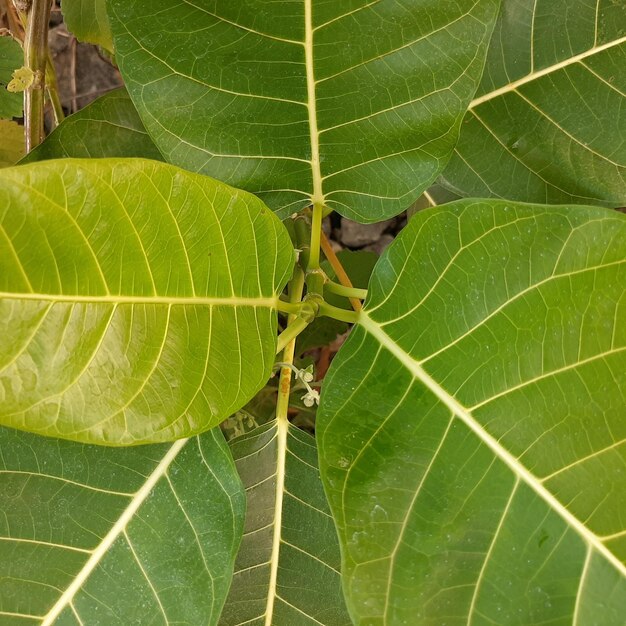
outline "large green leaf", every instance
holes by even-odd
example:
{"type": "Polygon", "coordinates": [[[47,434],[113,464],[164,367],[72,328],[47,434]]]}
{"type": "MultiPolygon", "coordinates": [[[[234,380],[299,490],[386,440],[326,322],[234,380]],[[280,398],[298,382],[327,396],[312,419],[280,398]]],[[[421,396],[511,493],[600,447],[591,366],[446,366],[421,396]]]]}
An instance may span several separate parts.
{"type": "Polygon", "coordinates": [[[152,161],[119,159],[115,160],[61,160],[1,170],[0,175],[0,423],[43,434],[96,443],[129,444],[170,440],[207,430],[240,408],[263,386],[271,373],[276,347],[276,301],[292,269],[294,251],[284,226],[257,198],[207,178],[152,161]]]}
{"type": "Polygon", "coordinates": [[[535,625],[542,624],[622,626],[626,612],[626,332],[626,216],[603,209],[517,205],[500,201],[463,201],[418,213],[380,261],[373,275],[363,314],[327,376],[317,421],[322,475],[343,544],[344,589],[355,623],[362,625],[535,625]]]}
{"type": "Polygon", "coordinates": [[[291,425],[274,421],[247,434],[232,440],[230,446],[247,493],[248,510],[242,542],[235,566],[232,586],[220,622],[221,626],[253,625],[326,626],[347,626],[351,624],[342,595],[339,571],[339,548],[336,534],[317,469],[317,453],[314,438],[291,425]]]}
{"type": "Polygon", "coordinates": [[[347,216],[363,221],[376,221],[404,210],[436,176],[448,159],[457,137],[459,123],[478,83],[499,0],[345,0],[299,0],[295,1],[169,0],[110,0],[108,6],[120,70],[146,127],[167,160],[191,170],[205,173],[258,194],[283,217],[313,202],[321,202],[347,216]]]}
{"type": "Polygon", "coordinates": [[[216,624],[229,587],[235,556],[241,537],[246,499],[230,454],[218,428],[190,440],[180,440],[172,444],[115,449],[48,439],[8,429],[0,429],[0,588],[0,622],[5,626],[30,624],[76,626],[86,625],[127,626],[131,624],[216,624]]]}
{"type": "Polygon", "coordinates": [[[43,142],[28,154],[22,163],[32,162],[50,159],[71,157],[77,158],[136,157],[142,157],[162,161],[162,156],[148,135],[132,102],[124,89],[118,89],[102,96],[81,110],[65,119],[43,142]]]}
{"type": "Polygon", "coordinates": [[[600,203],[610,206],[626,205],[626,20],[626,2],[611,0],[503,0],[501,14],[494,33],[481,86],[464,121],[454,156],[441,180],[449,187],[464,196],[498,196],[522,201],[560,203],[600,203]]]}
{"type": "Polygon", "coordinates": [[[106,0],[62,0],[61,7],[66,24],[71,33],[75,35],[78,40],[99,45],[110,52],[114,51],[111,31],[106,11],[106,0]]]}

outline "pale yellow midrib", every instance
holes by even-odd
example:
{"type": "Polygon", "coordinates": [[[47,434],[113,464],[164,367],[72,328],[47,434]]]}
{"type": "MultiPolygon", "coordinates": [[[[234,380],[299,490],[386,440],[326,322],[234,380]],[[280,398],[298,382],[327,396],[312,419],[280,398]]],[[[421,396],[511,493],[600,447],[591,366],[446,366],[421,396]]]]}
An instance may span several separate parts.
{"type": "Polygon", "coordinates": [[[312,21],[312,0],[304,0],[305,36],[304,44],[307,92],[307,103],[310,139],[311,151],[311,157],[310,161],[312,173],[313,192],[311,198],[312,205],[324,205],[324,198],[322,187],[322,179],[320,163],[319,134],[317,121],[316,98],[316,86],[313,61],[313,41],[314,31],[312,21]]]}
{"type": "Polygon", "coordinates": [[[486,94],[475,99],[470,103],[469,108],[471,109],[483,103],[515,90],[523,85],[538,79],[549,74],[579,62],[588,57],[626,42],[626,35],[624,37],[590,49],[577,55],[575,55],[563,61],[529,74],[500,88],[486,94]]]}
{"type": "Polygon", "coordinates": [[[72,600],[85,582],[97,567],[117,538],[122,534],[145,500],[149,497],[157,483],[165,474],[167,470],[189,439],[181,439],[172,444],[167,452],[139,490],[135,494],[129,504],[112,527],[93,552],[91,556],[42,621],[41,626],[52,626],[65,607],[71,604],[72,600]]]}
{"type": "Polygon", "coordinates": [[[235,296],[221,297],[212,297],[192,296],[186,297],[158,296],[91,295],[57,294],[0,292],[0,300],[22,300],[56,302],[106,304],[182,305],[193,306],[203,305],[208,306],[231,306],[235,307],[242,306],[277,308],[278,297],[239,297],[235,296]]]}
{"type": "Polygon", "coordinates": [[[406,352],[381,328],[379,324],[370,318],[365,311],[361,311],[358,323],[387,350],[402,363],[407,370],[426,387],[459,419],[520,479],[544,500],[548,506],[563,518],[565,522],[577,532],[585,542],[608,560],[622,576],[626,578],[626,566],[602,543],[600,539],[582,524],[546,487],[476,421],[469,410],[461,404],[435,381],[410,354],[406,352]]]}
{"type": "Polygon", "coordinates": [[[273,626],[274,605],[277,594],[277,587],[278,569],[282,531],[282,520],[284,495],[288,428],[288,421],[284,419],[277,419],[277,433],[276,438],[277,448],[276,455],[277,461],[274,514],[273,519],[274,524],[272,544],[272,550],[270,558],[270,574],[265,615],[265,626],[273,626]]]}

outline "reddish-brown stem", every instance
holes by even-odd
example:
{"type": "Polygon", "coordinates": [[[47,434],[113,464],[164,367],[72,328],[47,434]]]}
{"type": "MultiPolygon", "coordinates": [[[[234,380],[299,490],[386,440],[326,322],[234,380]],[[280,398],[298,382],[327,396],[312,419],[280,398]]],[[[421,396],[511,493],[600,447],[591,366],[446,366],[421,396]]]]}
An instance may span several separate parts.
{"type": "MultiPolygon", "coordinates": [[[[346,272],[337,256],[324,232],[322,230],[320,241],[321,248],[324,254],[334,271],[340,284],[346,287],[352,288],[353,286],[346,272]]],[[[355,312],[362,310],[362,304],[359,299],[350,297],[349,300],[355,312]]]]}

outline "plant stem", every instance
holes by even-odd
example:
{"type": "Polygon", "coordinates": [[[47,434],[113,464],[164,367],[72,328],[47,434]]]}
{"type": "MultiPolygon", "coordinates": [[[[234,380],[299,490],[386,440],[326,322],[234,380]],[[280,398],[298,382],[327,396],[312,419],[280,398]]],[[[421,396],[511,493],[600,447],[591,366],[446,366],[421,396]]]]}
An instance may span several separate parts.
{"type": "Polygon", "coordinates": [[[24,26],[21,20],[16,7],[11,0],[3,0],[2,4],[5,9],[8,21],[9,29],[14,37],[23,42],[24,38],[24,26]]]}
{"type": "MultiPolygon", "coordinates": [[[[278,395],[276,413],[276,418],[279,423],[282,421],[287,422],[287,418],[291,385],[292,371],[290,367],[293,363],[295,350],[296,336],[290,337],[283,350],[282,360],[286,365],[281,368],[278,389],[278,395]]],[[[301,301],[304,288],[304,271],[298,266],[296,266],[295,274],[289,285],[289,299],[291,303],[297,303],[301,301]]],[[[288,325],[285,332],[289,331],[290,327],[298,323],[299,317],[297,314],[293,313],[288,316],[288,325]]]]}
{"type": "MultiPolygon", "coordinates": [[[[321,231],[321,237],[320,244],[326,258],[335,272],[336,275],[340,283],[346,288],[353,289],[351,281],[331,245],[325,234],[321,231]]],[[[356,312],[360,311],[362,308],[362,304],[358,298],[349,296],[350,303],[356,312]]]]}
{"type": "Polygon", "coordinates": [[[289,323],[286,329],[278,336],[277,345],[277,354],[284,350],[289,343],[296,339],[297,336],[308,326],[310,322],[301,317],[296,317],[293,322],[289,323]]]}
{"type": "Polygon", "coordinates": [[[44,101],[48,47],[48,28],[50,13],[51,0],[32,0],[27,15],[28,19],[24,44],[24,54],[25,64],[33,73],[33,83],[25,90],[24,104],[26,152],[30,152],[35,147],[44,140],[44,101]]]}
{"type": "Polygon", "coordinates": [[[329,280],[324,284],[327,290],[338,295],[347,297],[351,299],[357,299],[361,300],[366,298],[367,294],[367,290],[354,287],[350,287],[342,285],[330,280],[329,280]]]}
{"type": "Polygon", "coordinates": [[[307,270],[311,271],[319,268],[320,262],[320,242],[322,234],[322,225],[324,206],[321,204],[314,204],[312,214],[311,239],[309,257],[307,266],[307,270]]]}
{"type": "Polygon", "coordinates": [[[46,91],[52,107],[55,126],[58,126],[65,116],[59,95],[56,76],[56,72],[50,52],[48,51],[47,55],[46,76],[46,91]]]}

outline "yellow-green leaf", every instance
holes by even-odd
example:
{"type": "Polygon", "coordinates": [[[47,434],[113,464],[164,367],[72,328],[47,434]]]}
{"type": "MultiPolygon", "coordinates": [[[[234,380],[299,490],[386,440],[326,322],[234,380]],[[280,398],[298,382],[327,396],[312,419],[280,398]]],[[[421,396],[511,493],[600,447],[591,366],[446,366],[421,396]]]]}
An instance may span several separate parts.
{"type": "Polygon", "coordinates": [[[0,424],[48,435],[95,443],[130,444],[171,440],[208,430],[245,404],[265,384],[272,370],[276,346],[277,298],[292,270],[294,251],[284,226],[258,198],[210,179],[155,162],[137,159],[49,161],[0,171],[0,424]]]}

